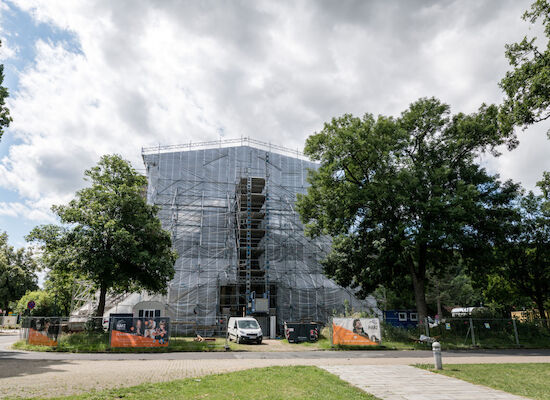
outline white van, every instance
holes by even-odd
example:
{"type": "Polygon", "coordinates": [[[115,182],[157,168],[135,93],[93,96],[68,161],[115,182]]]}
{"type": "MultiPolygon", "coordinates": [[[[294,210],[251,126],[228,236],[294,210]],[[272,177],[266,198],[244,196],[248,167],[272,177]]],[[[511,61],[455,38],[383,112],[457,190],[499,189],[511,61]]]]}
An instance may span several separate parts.
{"type": "Polygon", "coordinates": [[[263,334],[260,326],[256,319],[252,317],[230,317],[228,322],[228,326],[227,337],[230,341],[234,339],[237,343],[250,342],[254,342],[261,345],[263,334]]]}

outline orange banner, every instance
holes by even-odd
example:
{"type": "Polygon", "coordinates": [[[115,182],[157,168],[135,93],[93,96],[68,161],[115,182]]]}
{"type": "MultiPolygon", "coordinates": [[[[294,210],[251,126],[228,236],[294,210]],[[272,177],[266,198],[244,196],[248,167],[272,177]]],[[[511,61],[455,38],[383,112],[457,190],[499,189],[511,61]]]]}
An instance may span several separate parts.
{"type": "Polygon", "coordinates": [[[29,330],[28,341],[29,344],[49,346],[57,346],[57,341],[51,339],[47,336],[46,331],[39,332],[34,329],[30,328],[29,330]]]}
{"type": "Polygon", "coordinates": [[[122,332],[115,330],[111,330],[111,347],[168,347],[168,340],[159,340],[133,334],[122,332]]]}
{"type": "Polygon", "coordinates": [[[378,319],[362,319],[340,318],[334,318],[332,326],[332,343],[335,345],[363,345],[367,346],[378,345],[380,344],[380,327],[378,319]]]}

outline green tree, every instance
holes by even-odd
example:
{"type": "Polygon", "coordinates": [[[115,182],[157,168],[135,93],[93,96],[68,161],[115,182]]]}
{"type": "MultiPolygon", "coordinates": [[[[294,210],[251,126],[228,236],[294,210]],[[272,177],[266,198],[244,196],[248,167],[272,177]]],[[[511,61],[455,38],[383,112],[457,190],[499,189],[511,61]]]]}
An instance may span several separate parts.
{"type": "Polygon", "coordinates": [[[59,315],[70,315],[71,311],[72,296],[73,296],[75,281],[81,279],[76,273],[66,269],[56,268],[49,271],[44,282],[44,289],[53,295],[55,307],[59,315]]]}
{"type": "Polygon", "coordinates": [[[39,260],[42,269],[47,272],[44,283],[44,289],[53,294],[55,301],[55,305],[58,311],[59,315],[69,315],[71,311],[72,299],[76,281],[81,280],[86,280],[86,276],[76,272],[77,268],[72,264],[74,261],[62,248],[52,249],[47,252],[43,252],[39,260]]]}
{"type": "Polygon", "coordinates": [[[308,177],[310,186],[306,195],[299,196],[297,206],[309,235],[332,235],[333,248],[324,262],[326,272],[341,284],[359,287],[359,294],[366,295],[381,284],[391,290],[409,276],[415,295],[415,301],[420,318],[427,316],[427,306],[425,298],[428,268],[438,275],[449,265],[456,265],[460,252],[468,253],[476,263],[489,254],[483,247],[499,238],[500,224],[510,214],[507,206],[516,193],[517,187],[509,182],[503,185],[476,164],[475,160],[481,151],[494,151],[494,147],[505,141],[497,123],[497,107],[482,106],[478,113],[470,115],[458,114],[451,116],[449,107],[433,98],[415,101],[399,118],[379,116],[376,120],[370,113],[361,118],[345,115],[326,124],[321,132],[308,137],[305,148],[305,153],[322,164],[317,171],[311,171],[308,177]]]}
{"type": "Polygon", "coordinates": [[[16,250],[8,244],[8,236],[6,233],[0,234],[0,308],[7,311],[10,303],[19,299],[29,290],[33,290],[38,289],[37,282],[37,264],[34,259],[31,250],[21,248],[16,250]]]}
{"type": "MultiPolygon", "coordinates": [[[[0,141],[4,133],[3,129],[9,127],[9,125],[12,120],[10,116],[9,110],[5,103],[6,98],[9,97],[9,93],[7,89],[2,85],[4,78],[4,65],[0,63],[0,141]]],[[[2,43],[0,42],[0,48],[2,43]]]]}
{"type": "Polygon", "coordinates": [[[107,291],[121,292],[143,290],[162,293],[166,291],[169,280],[173,278],[176,255],[171,249],[170,234],[163,230],[157,217],[158,207],[147,204],[142,194],[146,183],[146,178],[138,174],[127,161],[116,155],[102,156],[99,164],[84,173],[92,185],[77,192],[75,198],[66,205],[52,207],[64,226],[46,225],[35,228],[27,239],[41,243],[44,252],[50,260],[56,260],[49,265],[55,270],[71,272],[85,277],[95,283],[99,290],[99,302],[96,315],[103,316],[107,291]]]}
{"type": "Polygon", "coordinates": [[[523,19],[535,23],[541,19],[546,37],[540,50],[537,45],[535,37],[531,38],[526,37],[520,42],[507,45],[505,53],[512,70],[507,72],[505,76],[500,82],[500,86],[505,93],[505,100],[501,108],[500,117],[502,125],[506,129],[511,129],[515,126],[526,127],[534,123],[550,118],[550,3],[546,0],[537,0],[532,4],[530,9],[524,13],[523,19]]]}
{"type": "Polygon", "coordinates": [[[511,312],[515,310],[530,309],[532,305],[532,301],[527,297],[519,293],[514,285],[504,276],[496,271],[487,276],[485,284],[487,285],[483,290],[483,296],[488,307],[497,311],[505,317],[509,317],[511,312]]]}
{"type": "Polygon", "coordinates": [[[17,303],[16,310],[20,315],[37,316],[58,316],[57,310],[55,309],[54,298],[53,294],[51,292],[44,290],[36,290],[34,291],[28,291],[17,303]],[[35,307],[29,311],[28,304],[31,300],[35,302],[35,307]]]}
{"type": "MultiPolygon", "coordinates": [[[[501,257],[500,266],[495,272],[506,280],[512,287],[514,292],[531,299],[539,311],[541,318],[545,319],[545,303],[550,300],[550,201],[547,197],[548,193],[545,187],[542,195],[538,196],[531,192],[521,198],[519,209],[520,219],[515,230],[504,245],[499,248],[499,253],[501,257]]],[[[543,186],[548,182],[540,181],[539,186],[543,186]]]]}
{"type": "Polygon", "coordinates": [[[466,307],[479,305],[483,300],[482,291],[475,288],[472,281],[460,263],[456,266],[450,266],[447,270],[441,271],[437,275],[428,270],[427,300],[430,305],[435,305],[438,314],[441,318],[444,314],[444,306],[459,306],[466,307]]]}
{"type": "Polygon", "coordinates": [[[404,279],[403,281],[404,285],[400,285],[399,289],[394,288],[390,289],[380,285],[373,291],[372,295],[376,299],[378,308],[384,311],[388,310],[411,309],[415,307],[414,296],[410,282],[410,279],[404,279]]]}

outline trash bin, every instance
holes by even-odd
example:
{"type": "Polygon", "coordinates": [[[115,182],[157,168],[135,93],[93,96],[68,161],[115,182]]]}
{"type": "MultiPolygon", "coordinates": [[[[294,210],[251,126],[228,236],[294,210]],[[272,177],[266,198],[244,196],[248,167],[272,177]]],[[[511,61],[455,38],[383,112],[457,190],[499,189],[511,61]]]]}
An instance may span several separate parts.
{"type": "Polygon", "coordinates": [[[321,326],[317,323],[313,322],[306,323],[302,322],[285,322],[284,325],[285,338],[287,339],[289,343],[311,342],[315,342],[318,340],[321,326]]]}

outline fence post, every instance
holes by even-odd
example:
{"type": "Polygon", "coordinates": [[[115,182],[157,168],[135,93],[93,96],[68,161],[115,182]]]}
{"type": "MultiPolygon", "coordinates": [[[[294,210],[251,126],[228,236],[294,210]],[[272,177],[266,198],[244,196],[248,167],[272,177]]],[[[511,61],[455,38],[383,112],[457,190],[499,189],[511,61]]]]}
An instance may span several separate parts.
{"type": "Polygon", "coordinates": [[[426,316],[424,320],[425,326],[425,332],[426,336],[430,337],[430,335],[428,319],[426,316]]]}
{"type": "Polygon", "coordinates": [[[472,318],[469,318],[471,334],[472,342],[472,346],[476,347],[475,338],[474,327],[472,318]]]}
{"type": "Polygon", "coordinates": [[[512,318],[513,325],[515,338],[516,344],[518,346],[520,346],[519,338],[517,329],[516,320],[515,318],[512,318]]]}
{"type": "Polygon", "coordinates": [[[333,339],[333,317],[334,319],[333,315],[329,320],[329,330],[330,342],[331,348],[334,348],[333,339]]]}

